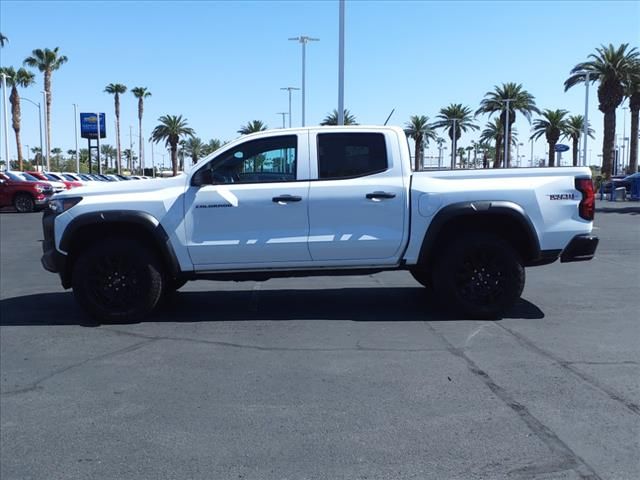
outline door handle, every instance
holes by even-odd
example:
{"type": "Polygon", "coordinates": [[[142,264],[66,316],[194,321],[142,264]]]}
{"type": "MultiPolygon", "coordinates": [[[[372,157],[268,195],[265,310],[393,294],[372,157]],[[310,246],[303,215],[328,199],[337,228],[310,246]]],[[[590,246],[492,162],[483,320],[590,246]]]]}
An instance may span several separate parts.
{"type": "Polygon", "coordinates": [[[396,194],[388,192],[378,191],[374,191],[376,192],[367,193],[366,196],[367,199],[388,199],[395,198],[396,194]]]}
{"type": "Polygon", "coordinates": [[[284,195],[273,197],[272,200],[275,203],[277,203],[298,202],[302,200],[302,197],[298,196],[288,195],[284,195]]]}

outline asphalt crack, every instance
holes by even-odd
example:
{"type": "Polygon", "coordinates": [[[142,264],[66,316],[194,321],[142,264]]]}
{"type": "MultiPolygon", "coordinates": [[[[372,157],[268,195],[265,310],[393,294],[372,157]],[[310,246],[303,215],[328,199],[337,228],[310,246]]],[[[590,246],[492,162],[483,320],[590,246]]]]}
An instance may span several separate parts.
{"type": "Polygon", "coordinates": [[[608,396],[611,399],[619,403],[632,413],[640,416],[640,405],[624,398],[624,396],[612,388],[604,385],[592,376],[577,369],[573,365],[577,364],[606,365],[610,365],[628,364],[637,365],[637,362],[630,361],[626,362],[615,362],[611,363],[605,362],[570,362],[562,359],[550,352],[538,346],[521,334],[506,327],[498,322],[493,322],[499,327],[515,338],[524,347],[552,361],[564,369],[588,384],[593,388],[608,396]]]}
{"type": "Polygon", "coordinates": [[[554,454],[561,460],[553,466],[557,471],[572,470],[578,474],[581,480],[603,480],[589,464],[576,453],[547,426],[534,416],[527,408],[512,397],[507,390],[499,385],[483,370],[461,349],[457,348],[433,327],[429,322],[425,322],[428,329],[446,345],[447,351],[465,362],[469,371],[478,377],[498,399],[508,406],[547,447],[554,454]]]}
{"type": "Polygon", "coordinates": [[[0,392],[0,396],[9,396],[21,394],[40,389],[42,388],[41,384],[46,381],[54,377],[70,370],[84,365],[90,362],[110,358],[137,350],[138,349],[145,345],[155,341],[155,339],[148,339],[126,347],[110,352],[89,358],[68,366],[57,369],[43,377],[33,382],[27,386],[19,389],[9,390],[4,392],[0,392]]]}

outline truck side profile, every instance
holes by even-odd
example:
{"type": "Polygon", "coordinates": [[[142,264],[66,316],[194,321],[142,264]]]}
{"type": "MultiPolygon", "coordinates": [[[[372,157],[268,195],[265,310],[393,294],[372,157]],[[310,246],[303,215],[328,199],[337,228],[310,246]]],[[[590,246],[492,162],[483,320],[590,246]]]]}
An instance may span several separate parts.
{"type": "Polygon", "coordinates": [[[197,163],[188,173],[171,178],[80,187],[54,196],[44,216],[43,267],[60,275],[63,288],[72,288],[77,301],[89,314],[104,320],[140,318],[150,313],[164,296],[192,279],[264,280],[272,277],[359,274],[398,269],[409,271],[417,281],[434,291],[434,295],[475,318],[496,318],[518,300],[524,287],[525,267],[547,264],[559,259],[564,262],[592,259],[599,240],[591,234],[594,209],[594,197],[589,168],[500,169],[412,172],[408,142],[403,130],[397,127],[340,126],[274,130],[240,137],[197,163]]]}

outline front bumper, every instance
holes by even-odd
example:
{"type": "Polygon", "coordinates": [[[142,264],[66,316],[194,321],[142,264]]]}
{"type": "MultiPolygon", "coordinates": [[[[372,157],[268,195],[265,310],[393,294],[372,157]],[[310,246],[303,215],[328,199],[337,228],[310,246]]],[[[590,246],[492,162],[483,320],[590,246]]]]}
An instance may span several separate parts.
{"type": "Polygon", "coordinates": [[[567,246],[562,252],[560,256],[560,259],[562,263],[591,260],[594,256],[598,245],[599,240],[596,236],[589,234],[575,235],[567,246]]]}
{"type": "Polygon", "coordinates": [[[43,248],[43,254],[41,258],[41,262],[44,269],[50,272],[59,274],[64,288],[69,288],[69,278],[67,270],[67,256],[62,254],[56,249],[55,244],[54,226],[56,217],[55,213],[48,209],[43,212],[43,229],[44,239],[42,244],[43,248]]]}

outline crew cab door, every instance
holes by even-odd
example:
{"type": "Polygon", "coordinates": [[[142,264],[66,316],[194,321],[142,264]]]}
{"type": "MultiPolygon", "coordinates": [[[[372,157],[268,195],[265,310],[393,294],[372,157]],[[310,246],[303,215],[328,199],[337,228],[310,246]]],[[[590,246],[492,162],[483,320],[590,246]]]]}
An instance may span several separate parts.
{"type": "Polygon", "coordinates": [[[317,129],[311,132],[310,147],[312,162],[312,179],[309,197],[309,249],[313,260],[322,266],[341,265],[392,265],[397,263],[407,237],[408,215],[408,188],[403,175],[397,133],[393,130],[360,129],[349,131],[343,129],[317,129]]]}
{"type": "Polygon", "coordinates": [[[307,245],[309,173],[308,132],[266,136],[246,141],[223,152],[195,172],[185,193],[185,233],[188,250],[196,271],[272,267],[287,267],[311,261],[307,245]],[[204,184],[197,185],[204,178],[204,184]]]}

